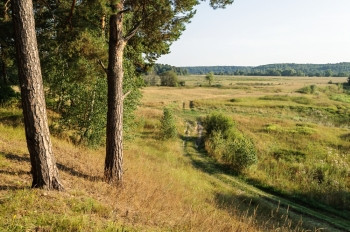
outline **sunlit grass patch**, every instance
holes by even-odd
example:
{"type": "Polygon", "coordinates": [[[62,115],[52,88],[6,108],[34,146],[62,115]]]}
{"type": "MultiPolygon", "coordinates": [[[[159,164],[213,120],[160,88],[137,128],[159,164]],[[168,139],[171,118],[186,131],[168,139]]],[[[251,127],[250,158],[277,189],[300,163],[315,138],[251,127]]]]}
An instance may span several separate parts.
{"type": "Polygon", "coordinates": [[[338,101],[348,103],[350,103],[350,95],[348,94],[336,94],[338,95],[333,95],[329,98],[336,101],[338,101]]]}

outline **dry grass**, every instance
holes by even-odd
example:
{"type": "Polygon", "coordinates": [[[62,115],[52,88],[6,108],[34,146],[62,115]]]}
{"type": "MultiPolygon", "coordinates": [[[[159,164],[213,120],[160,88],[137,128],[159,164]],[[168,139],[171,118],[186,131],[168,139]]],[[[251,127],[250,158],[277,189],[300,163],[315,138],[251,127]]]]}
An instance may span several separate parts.
{"type": "MultiPolygon", "coordinates": [[[[183,88],[155,87],[148,87],[143,90],[143,97],[142,101],[145,106],[163,106],[171,103],[175,103],[182,107],[182,102],[186,102],[201,99],[227,99],[245,97],[261,97],[267,95],[283,94],[296,95],[295,91],[305,86],[313,84],[321,87],[329,86],[328,82],[331,80],[334,83],[344,83],[347,78],[320,78],[298,77],[287,77],[283,78],[279,77],[243,77],[217,76],[214,84],[219,84],[223,86],[223,88],[211,88],[207,87],[183,88]],[[264,85],[256,85],[260,83],[264,85]]],[[[185,80],[189,79],[188,86],[196,86],[191,82],[198,82],[202,84],[205,83],[204,77],[198,81],[199,76],[187,76],[181,78],[185,80]]]]}
{"type": "MultiPolygon", "coordinates": [[[[78,146],[53,137],[54,150],[63,183],[66,188],[66,192],[52,192],[30,189],[31,179],[29,157],[22,127],[16,127],[0,124],[0,231],[306,231],[312,231],[327,226],[310,218],[304,218],[302,224],[299,214],[251,194],[238,186],[227,183],[211,173],[196,168],[190,153],[196,153],[195,149],[185,151],[181,140],[160,141],[156,138],[163,106],[172,105],[177,111],[178,125],[183,129],[182,101],[188,109],[188,101],[203,101],[203,110],[210,110],[211,106],[225,106],[229,99],[249,96],[253,98],[276,94],[276,87],[281,95],[289,94],[295,96],[295,90],[314,82],[315,78],[263,79],[264,83],[276,82],[275,84],[253,86],[258,81],[255,77],[247,80],[240,78],[224,79],[229,88],[164,88],[150,87],[144,89],[143,105],[137,111],[138,124],[135,139],[125,144],[125,181],[122,187],[113,187],[103,182],[102,177],[104,158],[104,148],[93,150],[78,146]],[[246,85],[236,83],[249,83],[246,85]]],[[[247,111],[233,116],[238,123],[239,128],[255,140],[261,157],[275,139],[272,134],[263,136],[262,130],[266,124],[274,123],[286,128],[291,128],[296,125],[293,120],[288,121],[283,117],[273,119],[256,115],[256,112],[265,110],[263,105],[253,113],[247,111]]],[[[316,140],[338,143],[339,135],[347,134],[348,130],[339,131],[336,127],[333,131],[326,126],[315,128],[316,131],[330,130],[330,133],[313,135],[316,140]]],[[[260,176],[271,181],[264,171],[256,169],[252,176],[260,176]]],[[[324,79],[318,77],[317,81],[326,86],[330,78],[324,79]]],[[[231,107],[242,107],[243,102],[229,103],[231,107]]],[[[0,113],[7,113],[5,108],[0,113]]],[[[289,117],[289,111],[284,116],[289,117]]],[[[192,112],[199,115],[203,113],[192,112]]],[[[252,100],[249,104],[256,102],[252,100]]]]}
{"type": "MultiPolygon", "coordinates": [[[[104,150],[92,150],[76,146],[61,140],[53,139],[54,151],[66,191],[60,193],[41,190],[31,190],[29,187],[31,183],[29,157],[27,152],[23,129],[8,127],[0,124],[0,199],[1,203],[0,210],[1,219],[0,227],[7,231],[114,231],[118,229],[144,231],[255,231],[278,228],[282,231],[290,231],[295,229],[286,213],[280,213],[278,217],[271,211],[271,215],[265,215],[265,211],[260,211],[259,206],[251,203],[251,198],[239,189],[233,189],[212,178],[208,175],[194,168],[189,159],[183,156],[183,149],[181,143],[173,141],[163,142],[158,141],[150,136],[146,139],[140,137],[128,144],[125,154],[125,179],[123,187],[115,188],[102,182],[103,159],[104,150]],[[285,222],[281,221],[279,217],[285,217],[285,222]]],[[[295,231],[301,230],[299,225],[295,231]]]]}

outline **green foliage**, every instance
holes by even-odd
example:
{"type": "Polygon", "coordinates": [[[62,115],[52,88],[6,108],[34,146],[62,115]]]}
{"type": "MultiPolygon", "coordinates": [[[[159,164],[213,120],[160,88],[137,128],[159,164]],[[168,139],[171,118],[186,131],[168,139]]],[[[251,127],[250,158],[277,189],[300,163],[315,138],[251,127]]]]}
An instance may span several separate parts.
{"type": "Polygon", "coordinates": [[[209,86],[211,86],[214,79],[214,75],[213,72],[209,72],[205,77],[205,78],[208,82],[209,86]]]}
{"type": "Polygon", "coordinates": [[[93,83],[72,83],[66,91],[65,96],[66,101],[61,108],[61,113],[62,117],[60,123],[61,130],[73,130],[72,140],[76,142],[91,146],[97,146],[102,144],[105,133],[107,106],[106,102],[107,90],[107,84],[105,79],[98,79],[93,83]]]}
{"type": "Polygon", "coordinates": [[[235,131],[231,131],[228,144],[222,158],[225,162],[230,164],[235,170],[240,171],[256,163],[257,161],[257,154],[255,146],[252,141],[237,130],[235,131]]]}
{"type": "Polygon", "coordinates": [[[204,127],[206,131],[207,136],[211,136],[214,131],[220,131],[220,132],[224,137],[228,137],[227,136],[228,131],[232,129],[235,125],[235,122],[230,118],[226,116],[221,113],[217,112],[213,112],[204,119],[204,127]]]}
{"type": "Polygon", "coordinates": [[[167,86],[174,87],[178,85],[178,78],[175,72],[171,70],[172,71],[167,71],[164,73],[162,73],[160,77],[161,77],[161,86],[167,86]]]}
{"type": "Polygon", "coordinates": [[[257,162],[257,157],[256,150],[255,146],[251,140],[242,134],[239,130],[235,128],[235,124],[233,120],[219,113],[213,113],[206,117],[204,121],[204,127],[206,130],[206,137],[205,146],[208,153],[217,159],[233,167],[233,169],[239,172],[257,162]]]}
{"type": "Polygon", "coordinates": [[[11,88],[12,87],[7,85],[1,84],[0,85],[0,104],[7,104],[14,100],[14,99],[19,97],[19,94],[18,94],[11,88]]]}
{"type": "Polygon", "coordinates": [[[311,86],[306,86],[296,91],[296,92],[306,94],[315,94],[317,88],[316,85],[309,85],[311,86]]]}
{"type": "Polygon", "coordinates": [[[329,98],[336,101],[338,101],[348,103],[350,103],[350,95],[348,94],[335,94],[337,95],[333,95],[329,98]]]}
{"type": "Polygon", "coordinates": [[[160,130],[161,135],[160,135],[162,139],[172,139],[176,137],[177,135],[177,131],[175,122],[173,114],[170,109],[166,108],[164,108],[163,112],[163,116],[161,120],[161,126],[160,130]]]}
{"type": "Polygon", "coordinates": [[[349,76],[350,70],[350,62],[343,62],[345,63],[327,64],[303,64],[287,63],[275,64],[263,65],[255,67],[245,66],[205,66],[183,67],[182,68],[187,70],[189,74],[204,74],[212,72],[216,75],[235,75],[258,76],[310,76],[310,77],[314,76],[318,77],[323,76],[331,76],[344,77],[349,76]]]}
{"type": "Polygon", "coordinates": [[[166,64],[155,64],[154,63],[153,70],[155,73],[155,74],[159,75],[167,71],[173,71],[178,75],[186,75],[188,74],[186,69],[181,68],[173,66],[166,64]]]}

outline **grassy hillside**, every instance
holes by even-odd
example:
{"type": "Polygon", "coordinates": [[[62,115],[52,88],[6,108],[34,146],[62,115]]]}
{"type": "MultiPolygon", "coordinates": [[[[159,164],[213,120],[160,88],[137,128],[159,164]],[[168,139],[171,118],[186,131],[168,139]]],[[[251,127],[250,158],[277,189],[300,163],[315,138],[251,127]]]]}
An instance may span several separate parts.
{"type": "MultiPolygon", "coordinates": [[[[115,188],[103,183],[102,176],[104,157],[104,148],[93,150],[83,147],[78,147],[63,139],[53,138],[54,151],[66,192],[52,192],[30,189],[31,182],[29,156],[27,151],[19,109],[0,108],[0,231],[274,231],[302,231],[323,228],[327,231],[343,231],[350,227],[347,223],[350,179],[349,161],[349,121],[345,118],[349,111],[348,95],[326,80],[317,84],[317,94],[303,94],[296,91],[313,83],[313,79],[289,79],[281,84],[280,80],[268,79],[231,79],[227,76],[223,83],[216,79],[221,88],[180,88],[150,87],[143,90],[144,98],[138,110],[134,139],[125,144],[125,181],[123,187],[115,188]],[[233,118],[242,132],[251,137],[257,146],[259,159],[258,164],[238,176],[196,147],[197,135],[194,125],[199,118],[215,110],[223,112],[233,118]],[[158,138],[163,106],[173,108],[180,137],[166,142],[158,138]],[[302,201],[303,198],[316,201],[309,205],[302,201]],[[185,135],[187,124],[191,125],[189,134],[185,135]],[[321,184],[315,172],[324,178],[321,184]],[[194,109],[189,109],[189,101],[193,102],[194,109]],[[297,150],[302,153],[302,158],[298,160],[297,150]]],[[[193,80],[204,85],[204,78],[193,80]]]]}
{"type": "Polygon", "coordinates": [[[114,188],[106,184],[102,180],[103,160],[104,150],[91,150],[75,146],[68,142],[53,138],[54,149],[60,171],[66,190],[65,192],[53,192],[29,189],[31,181],[29,157],[26,147],[23,128],[0,125],[0,218],[0,231],[154,231],[234,231],[238,230],[253,231],[270,229],[274,227],[282,228],[286,230],[303,228],[298,215],[294,217],[294,223],[287,212],[281,211],[274,205],[260,209],[257,203],[252,204],[253,197],[238,188],[233,188],[203,172],[193,166],[190,158],[185,155],[182,144],[179,140],[166,142],[159,141],[151,125],[157,125],[159,115],[157,111],[149,111],[145,109],[140,109],[146,120],[134,141],[126,144],[125,165],[126,169],[124,187],[114,188]],[[285,221],[280,221],[281,216],[285,221]]]}

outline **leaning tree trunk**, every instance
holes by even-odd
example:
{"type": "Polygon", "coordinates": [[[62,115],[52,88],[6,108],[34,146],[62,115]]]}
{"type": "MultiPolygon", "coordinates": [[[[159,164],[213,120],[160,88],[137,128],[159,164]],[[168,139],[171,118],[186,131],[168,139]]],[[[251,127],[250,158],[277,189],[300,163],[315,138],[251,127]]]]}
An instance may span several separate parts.
{"type": "Polygon", "coordinates": [[[123,37],[123,14],[119,13],[111,16],[110,21],[109,48],[109,58],[107,78],[108,80],[108,103],[106,141],[106,154],[104,175],[107,182],[119,184],[122,183],[123,175],[122,163],[123,161],[123,91],[123,53],[126,43],[123,37]]]}
{"type": "Polygon", "coordinates": [[[32,0],[12,0],[14,29],[15,31],[15,37],[18,65],[24,119],[27,144],[30,155],[31,164],[32,168],[31,172],[33,177],[32,187],[38,188],[63,190],[63,186],[60,182],[55,160],[53,155],[47,119],[41,70],[36,38],[35,29],[32,0]]]}

